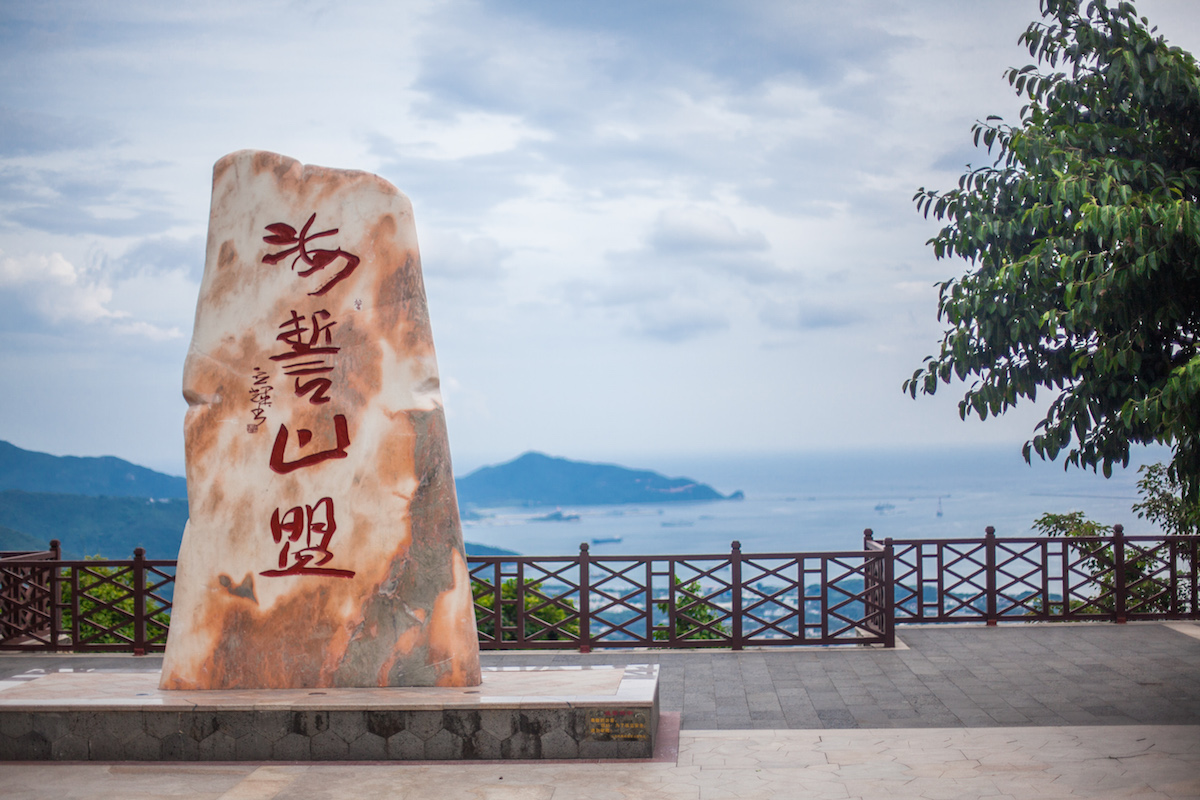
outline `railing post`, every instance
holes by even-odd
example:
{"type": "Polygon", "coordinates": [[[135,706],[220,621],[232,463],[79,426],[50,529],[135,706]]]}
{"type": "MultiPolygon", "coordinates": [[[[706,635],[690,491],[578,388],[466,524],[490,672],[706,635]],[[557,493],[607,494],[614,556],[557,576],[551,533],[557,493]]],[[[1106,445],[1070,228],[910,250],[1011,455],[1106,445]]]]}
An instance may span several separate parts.
{"type": "Polygon", "coordinates": [[[590,585],[589,566],[590,560],[589,545],[586,541],[580,544],[579,563],[579,606],[580,610],[579,631],[580,640],[579,653],[589,653],[591,649],[590,620],[590,585]]]}
{"type": "Polygon", "coordinates": [[[873,541],[873,530],[870,528],[865,528],[863,532],[864,544],[863,549],[865,550],[869,549],[869,543],[873,541]]]}
{"type": "Polygon", "coordinates": [[[144,656],[146,652],[146,608],[145,585],[145,549],[137,546],[134,551],[133,583],[134,615],[134,640],[133,647],[135,656],[144,656]]]}
{"type": "Polygon", "coordinates": [[[491,586],[492,600],[493,644],[496,649],[503,649],[504,634],[503,627],[503,599],[502,595],[503,575],[503,561],[497,560],[492,562],[491,586]]]}
{"type": "Polygon", "coordinates": [[[525,560],[515,562],[517,567],[515,617],[516,623],[515,640],[522,649],[526,646],[526,624],[525,618],[526,612],[526,599],[525,594],[526,590],[525,573],[525,560]]]}
{"type": "Polygon", "coordinates": [[[1200,579],[1200,562],[1197,558],[1198,554],[1198,543],[1200,543],[1200,538],[1194,535],[1189,537],[1190,556],[1188,562],[1190,566],[1190,608],[1193,615],[1200,614],[1200,579]]]}
{"type": "Polygon", "coordinates": [[[731,605],[732,621],[732,649],[736,651],[743,650],[742,598],[741,551],[740,541],[734,540],[731,544],[731,583],[732,601],[731,605]]]}
{"type": "Polygon", "coordinates": [[[79,570],[77,566],[68,567],[67,577],[70,593],[71,630],[70,635],[70,652],[79,652],[81,634],[81,614],[82,602],[80,596],[79,570]]]}
{"type": "Polygon", "coordinates": [[[1175,615],[1183,613],[1179,588],[1179,573],[1178,569],[1180,558],[1178,540],[1169,536],[1163,539],[1168,551],[1169,584],[1168,613],[1175,615]]]}
{"type": "Polygon", "coordinates": [[[1125,549],[1123,525],[1117,523],[1113,529],[1114,533],[1113,538],[1115,598],[1115,605],[1116,623],[1121,624],[1126,623],[1127,605],[1127,593],[1125,563],[1125,549]]]}
{"type": "Polygon", "coordinates": [[[48,589],[49,593],[48,604],[48,611],[50,618],[50,643],[52,650],[57,651],[61,624],[61,604],[58,569],[59,569],[57,562],[61,561],[61,544],[59,540],[53,539],[49,542],[52,555],[52,561],[49,572],[48,589]]]}
{"type": "Polygon", "coordinates": [[[886,537],[884,542],[883,561],[883,576],[884,634],[885,638],[884,647],[889,648],[895,648],[895,597],[894,574],[894,549],[892,537],[886,537]]]}
{"type": "Polygon", "coordinates": [[[997,568],[996,553],[996,541],[995,530],[993,526],[987,526],[985,530],[986,534],[985,542],[986,554],[986,626],[997,626],[998,618],[997,585],[996,572],[997,568]]]}

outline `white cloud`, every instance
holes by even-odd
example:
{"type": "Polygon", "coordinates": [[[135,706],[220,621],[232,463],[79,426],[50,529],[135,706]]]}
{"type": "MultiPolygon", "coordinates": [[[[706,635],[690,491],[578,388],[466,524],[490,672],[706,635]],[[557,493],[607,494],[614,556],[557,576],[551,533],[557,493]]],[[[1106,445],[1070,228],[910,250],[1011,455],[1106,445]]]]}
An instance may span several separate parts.
{"type": "Polygon", "coordinates": [[[156,342],[168,341],[183,338],[183,333],[178,327],[164,328],[142,321],[119,321],[114,324],[114,330],[122,334],[136,336],[156,342]]]}
{"type": "MultiPolygon", "coordinates": [[[[738,448],[804,447],[822,435],[869,438],[839,398],[860,397],[859,417],[884,420],[876,431],[933,441],[932,427],[896,424],[900,382],[938,340],[931,283],[962,271],[960,265],[937,262],[923,244],[937,227],[917,217],[910,199],[917,186],[949,187],[970,157],[969,124],[991,112],[1013,117],[1020,104],[1000,74],[1030,60],[1015,39],[1037,14],[1037,0],[781,2],[626,3],[492,2],[461,0],[167,4],[120,2],[94,6],[49,0],[37,4],[0,3],[0,25],[10,32],[0,65],[0,160],[0,249],[28,256],[0,256],[1,324],[57,339],[56,359],[75,367],[118,336],[147,346],[114,352],[104,364],[106,386],[138,386],[139,395],[174,398],[203,255],[212,163],[230,150],[258,146],[321,165],[376,170],[413,198],[438,346],[459,448],[477,451],[540,446],[570,455],[605,436],[605,446],[686,447],[706,439],[706,422],[755,407],[735,433],[738,448]],[[622,405],[632,396],[658,404],[679,423],[670,429],[633,418],[645,410],[622,405]],[[707,370],[719,356],[724,372],[717,392],[707,370]],[[611,429],[590,423],[618,407],[611,429]]],[[[1197,50],[1200,30],[1192,1],[1142,0],[1138,4],[1174,43],[1197,50]]],[[[65,391],[56,415],[71,416],[65,391]]]]}
{"type": "Polygon", "coordinates": [[[459,280],[466,279],[491,282],[497,280],[502,274],[502,262],[506,254],[497,241],[491,237],[481,236],[470,237],[458,232],[433,229],[421,236],[421,251],[423,271],[427,280],[459,280]]]}
{"type": "MultiPolygon", "coordinates": [[[[28,309],[35,311],[42,321],[53,326],[107,324],[116,332],[157,341],[180,338],[184,335],[178,327],[157,325],[144,320],[133,319],[129,311],[113,308],[115,291],[98,271],[76,267],[59,252],[47,254],[29,254],[19,257],[0,255],[0,287],[5,289],[28,309]]],[[[140,293],[144,307],[162,309],[169,306],[181,293],[177,291],[161,291],[166,283],[186,283],[183,272],[173,275],[167,274],[166,281],[139,276],[121,283],[122,294],[137,294],[136,284],[150,282],[140,293]]]]}
{"type": "Polygon", "coordinates": [[[485,396],[482,392],[462,384],[459,380],[452,376],[443,376],[441,380],[441,392],[446,415],[448,419],[453,420],[465,419],[490,420],[492,415],[485,396]]]}
{"type": "Polygon", "coordinates": [[[861,310],[838,304],[823,304],[806,300],[794,303],[772,302],[765,304],[760,313],[760,320],[770,328],[778,330],[795,330],[799,331],[829,328],[838,328],[856,324],[864,318],[861,310]]]}
{"type": "Polygon", "coordinates": [[[651,246],[660,253],[699,253],[760,252],[768,249],[767,238],[758,230],[739,230],[728,217],[707,209],[692,207],[685,208],[673,207],[660,212],[649,239],[651,246]]]}
{"type": "Polygon", "coordinates": [[[639,308],[635,316],[635,326],[633,332],[638,335],[674,344],[722,331],[728,328],[730,323],[726,315],[710,307],[673,304],[669,306],[655,306],[639,308]]]}
{"type": "Polygon", "coordinates": [[[96,277],[76,268],[58,252],[47,254],[29,254],[22,257],[0,256],[0,286],[21,294],[42,317],[55,324],[68,320],[88,323],[119,318],[124,315],[106,308],[112,297],[112,289],[97,282],[96,277]]]}
{"type": "Polygon", "coordinates": [[[527,124],[517,115],[478,112],[457,113],[451,119],[417,119],[405,130],[404,135],[397,143],[398,147],[411,155],[441,161],[462,159],[508,152],[527,142],[549,141],[554,137],[549,132],[527,124]]]}

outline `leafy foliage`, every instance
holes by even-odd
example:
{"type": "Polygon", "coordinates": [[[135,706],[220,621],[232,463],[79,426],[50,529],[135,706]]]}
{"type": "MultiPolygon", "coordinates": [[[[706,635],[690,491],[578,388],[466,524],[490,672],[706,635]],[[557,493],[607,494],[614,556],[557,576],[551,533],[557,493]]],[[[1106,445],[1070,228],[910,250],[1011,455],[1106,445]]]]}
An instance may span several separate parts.
{"type": "MultiPolygon", "coordinates": [[[[523,596],[524,616],[524,639],[556,640],[566,638],[579,638],[579,627],[576,604],[570,598],[562,597],[545,599],[546,593],[541,582],[525,580],[524,591],[519,591],[517,579],[504,580],[501,585],[501,623],[504,641],[516,641],[518,595],[523,596]],[[577,616],[573,621],[563,623],[571,615],[577,616]]],[[[478,581],[474,585],[477,627],[479,633],[491,637],[495,637],[495,622],[492,613],[495,607],[495,594],[491,586],[478,581]]]]}
{"type": "Polygon", "coordinates": [[[1137,485],[1142,499],[1131,507],[1138,517],[1157,524],[1167,535],[1200,535],[1200,502],[1190,502],[1185,498],[1183,485],[1171,476],[1164,464],[1142,465],[1138,470],[1143,474],[1137,485]]]}
{"type": "Polygon", "coordinates": [[[914,198],[919,211],[948,223],[930,242],[938,259],[958,256],[971,264],[968,273],[940,284],[938,317],[950,324],[938,351],[904,383],[906,392],[934,394],[940,382],[973,379],[959,405],[960,417],[998,415],[1043,388],[1060,392],[1022,452],[1052,459],[1066,451],[1065,463],[1111,472],[1113,463],[1128,464],[1131,443],[1169,443],[1175,451],[1167,473],[1192,501],[1200,496],[1200,203],[1200,72],[1192,55],[1168,44],[1127,1],[1110,8],[1104,1],[1042,0],[1043,22],[1033,22],[1020,39],[1039,64],[1007,71],[1006,77],[1018,94],[1028,99],[1018,127],[992,117],[974,126],[974,140],[996,156],[992,165],[968,170],[951,192],[920,189],[914,198]]]}
{"type": "MultiPolygon", "coordinates": [[[[717,640],[725,638],[730,633],[725,625],[711,625],[722,615],[722,609],[707,600],[698,580],[684,586],[681,578],[675,577],[675,611],[674,638],[678,640],[717,640]]],[[[656,604],[657,610],[664,615],[670,615],[671,603],[668,599],[656,604]]],[[[653,635],[654,640],[666,640],[670,638],[670,630],[656,629],[653,635]]]]}
{"type": "MultiPolygon", "coordinates": [[[[1080,566],[1089,572],[1100,591],[1097,599],[1086,601],[1072,600],[1070,607],[1072,611],[1113,613],[1116,609],[1115,600],[1117,555],[1114,545],[1097,542],[1095,537],[1112,538],[1115,528],[1086,519],[1081,511],[1066,514],[1045,514],[1034,521],[1033,528],[1044,535],[1069,537],[1082,540],[1071,545],[1080,554],[1080,566]]],[[[1127,547],[1123,558],[1126,593],[1126,608],[1135,608],[1140,612],[1171,612],[1173,604],[1182,604],[1183,597],[1173,598],[1156,576],[1162,564],[1160,556],[1141,554],[1127,547]]]]}
{"type": "MultiPolygon", "coordinates": [[[[94,644],[116,644],[134,641],[134,581],[133,568],[96,565],[78,570],[79,600],[79,640],[94,644]]],[[[146,614],[153,624],[147,624],[146,634],[149,639],[169,627],[170,615],[163,604],[151,597],[146,597],[146,614]]],[[[72,586],[67,576],[67,570],[63,570],[60,578],[61,596],[64,607],[60,630],[67,633],[72,632],[74,600],[72,586]]],[[[88,556],[88,561],[103,561],[102,556],[88,556]]]]}

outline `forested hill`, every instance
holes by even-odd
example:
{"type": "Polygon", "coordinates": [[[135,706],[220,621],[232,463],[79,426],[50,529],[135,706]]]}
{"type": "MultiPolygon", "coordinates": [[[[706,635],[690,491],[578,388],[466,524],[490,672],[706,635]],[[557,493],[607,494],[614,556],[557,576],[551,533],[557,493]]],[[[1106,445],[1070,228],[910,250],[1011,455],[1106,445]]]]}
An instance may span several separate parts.
{"type": "MultiPolygon", "coordinates": [[[[77,558],[96,554],[115,559],[131,558],[134,547],[143,546],[151,559],[176,559],[188,514],[185,479],[159,473],[114,457],[87,458],[58,456],[27,451],[0,440],[0,551],[43,550],[52,538],[60,540],[65,556],[77,558]]],[[[465,547],[470,555],[508,555],[511,551],[467,542],[465,547]]]]}
{"type": "Polygon", "coordinates": [[[480,507],[521,506],[594,505],[736,499],[742,497],[739,491],[727,497],[711,487],[688,478],[669,478],[649,470],[634,470],[615,465],[581,462],[529,452],[507,463],[480,468],[456,480],[460,505],[480,507]]]}
{"type": "MultiPolygon", "coordinates": [[[[176,558],[188,512],[185,479],[158,473],[114,457],[89,458],[61,457],[24,450],[0,441],[0,550],[41,549],[51,539],[60,539],[65,555],[78,556],[101,554],[110,558],[129,558],[135,546],[144,547],[149,558],[176,558]]],[[[532,452],[504,464],[482,468],[456,480],[460,507],[595,505],[738,499],[741,492],[726,497],[711,487],[688,478],[670,478],[648,470],[634,470],[615,465],[573,461],[532,452]]],[[[492,550],[467,542],[468,554],[487,554],[492,550]]]]}
{"type": "Polygon", "coordinates": [[[95,496],[161,498],[186,498],[186,483],[184,478],[163,474],[111,456],[97,457],[58,456],[21,449],[7,442],[0,441],[0,491],[13,489],[30,492],[95,496]]]}
{"type": "Polygon", "coordinates": [[[142,546],[150,558],[173,559],[177,557],[188,512],[187,500],[178,498],[167,499],[91,496],[72,494],[33,493],[16,490],[0,491],[0,525],[10,531],[0,531],[0,549],[31,549],[25,542],[9,541],[13,532],[18,532],[38,543],[38,549],[45,548],[51,539],[59,539],[65,555],[76,558],[94,555],[117,559],[130,558],[135,547],[142,546]]]}

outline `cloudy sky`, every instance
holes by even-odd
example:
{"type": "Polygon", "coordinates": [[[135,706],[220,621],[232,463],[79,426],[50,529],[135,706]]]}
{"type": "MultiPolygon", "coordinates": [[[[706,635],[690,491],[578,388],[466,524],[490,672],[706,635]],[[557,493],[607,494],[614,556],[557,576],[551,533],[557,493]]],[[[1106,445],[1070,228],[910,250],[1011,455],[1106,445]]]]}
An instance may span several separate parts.
{"type": "MultiPolygon", "coordinates": [[[[0,401],[0,439],[55,454],[111,454],[180,474],[183,466],[181,376],[203,263],[213,161],[238,148],[268,149],[315,164],[377,172],[410,196],[415,210],[454,453],[459,471],[533,448],[569,457],[653,464],[654,456],[1024,442],[1038,416],[1036,408],[988,423],[958,421],[955,392],[914,402],[899,387],[939,340],[934,283],[961,272],[958,263],[936,262],[925,244],[935,226],[917,216],[910,198],[918,187],[950,188],[966,163],[983,161],[970,147],[971,122],[992,113],[1016,120],[1020,104],[1001,77],[1005,68],[1029,63],[1016,38],[1038,14],[1036,0],[814,1],[613,0],[609,2],[431,0],[148,3],[0,3],[0,367],[7,387],[0,401]]],[[[1200,7],[1191,0],[1143,0],[1137,4],[1173,43],[1200,53],[1200,7]]]]}

